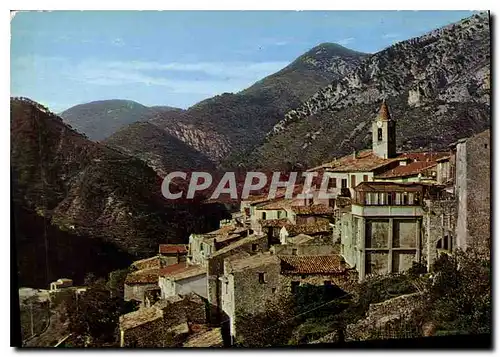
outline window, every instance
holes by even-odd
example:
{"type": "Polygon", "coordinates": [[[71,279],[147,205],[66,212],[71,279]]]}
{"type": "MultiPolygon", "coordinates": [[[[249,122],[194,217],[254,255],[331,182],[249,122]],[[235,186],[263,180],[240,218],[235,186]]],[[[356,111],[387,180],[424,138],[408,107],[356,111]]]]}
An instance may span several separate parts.
{"type": "Polygon", "coordinates": [[[388,205],[392,205],[393,203],[393,195],[392,193],[388,193],[387,196],[387,203],[388,205]]]}
{"type": "Polygon", "coordinates": [[[278,211],[277,214],[277,218],[280,219],[281,217],[282,211],[278,211]]]}
{"type": "Polygon", "coordinates": [[[443,249],[448,250],[449,250],[448,237],[449,236],[445,236],[443,239],[443,249]]]}
{"type": "Polygon", "coordinates": [[[369,178],[368,180],[368,175],[363,175],[363,180],[364,182],[368,182],[369,178]]]}
{"type": "Polygon", "coordinates": [[[347,188],[347,179],[341,179],[341,188],[347,188]]]}
{"type": "Polygon", "coordinates": [[[405,191],[402,195],[403,200],[402,204],[404,205],[408,205],[408,193],[406,192],[405,191]]]}
{"type": "Polygon", "coordinates": [[[262,220],[266,220],[266,212],[262,212],[262,220]]]}
{"type": "Polygon", "coordinates": [[[299,286],[300,286],[300,282],[296,281],[292,281],[291,284],[291,290],[292,294],[295,294],[296,293],[299,286]]]}
{"type": "Polygon", "coordinates": [[[273,294],[276,292],[276,288],[272,288],[271,290],[273,294]]]}
{"type": "Polygon", "coordinates": [[[377,139],[378,141],[382,141],[383,137],[383,135],[382,128],[378,128],[377,133],[377,139]]]}
{"type": "Polygon", "coordinates": [[[408,196],[408,203],[409,205],[413,205],[414,203],[414,193],[409,193],[408,196]]]}
{"type": "Polygon", "coordinates": [[[252,251],[254,251],[254,252],[258,250],[259,245],[257,244],[252,244],[252,251]]]}
{"type": "Polygon", "coordinates": [[[351,175],[351,188],[354,188],[356,185],[356,179],[355,175],[351,175]]]}
{"type": "Polygon", "coordinates": [[[297,255],[297,249],[292,249],[292,255],[297,255]]]}
{"type": "Polygon", "coordinates": [[[330,178],[329,181],[328,188],[337,188],[337,179],[335,178],[330,178]]]}
{"type": "Polygon", "coordinates": [[[265,273],[258,273],[259,275],[259,283],[262,284],[266,283],[266,278],[265,273]]]}

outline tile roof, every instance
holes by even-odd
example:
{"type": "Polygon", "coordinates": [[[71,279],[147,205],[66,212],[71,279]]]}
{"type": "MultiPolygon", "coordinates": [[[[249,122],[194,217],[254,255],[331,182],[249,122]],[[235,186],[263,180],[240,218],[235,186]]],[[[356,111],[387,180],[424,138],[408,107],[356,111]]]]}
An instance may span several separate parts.
{"type": "Polygon", "coordinates": [[[181,270],[177,270],[166,275],[161,275],[172,279],[175,281],[181,280],[201,275],[205,275],[206,273],[206,268],[205,268],[201,266],[190,265],[181,270]]]}
{"type": "Polygon", "coordinates": [[[298,215],[314,215],[333,214],[335,210],[331,207],[324,204],[312,204],[314,205],[302,206],[292,206],[291,209],[298,215]]]}
{"type": "Polygon", "coordinates": [[[218,327],[198,333],[189,338],[183,345],[183,347],[214,347],[223,346],[223,341],[222,336],[221,329],[222,328],[218,327]]]}
{"type": "Polygon", "coordinates": [[[139,270],[128,274],[125,280],[125,284],[153,284],[158,283],[159,276],[172,276],[181,271],[185,271],[188,266],[186,262],[182,262],[177,264],[169,265],[163,268],[152,268],[139,270]]]}
{"type": "Polygon", "coordinates": [[[330,223],[326,220],[310,224],[289,224],[283,227],[287,230],[289,236],[295,236],[301,234],[313,234],[325,232],[330,232],[330,223]]]}
{"type": "Polygon", "coordinates": [[[401,165],[377,175],[376,174],[376,178],[395,178],[402,177],[415,176],[427,170],[436,166],[437,162],[433,161],[429,162],[423,161],[415,161],[417,162],[412,162],[406,165],[401,165]]]}
{"type": "Polygon", "coordinates": [[[449,152],[407,152],[405,153],[401,153],[398,157],[398,159],[409,159],[413,161],[425,161],[429,162],[438,160],[451,155],[450,154],[449,152]]]}
{"type": "Polygon", "coordinates": [[[281,261],[281,274],[340,274],[346,271],[345,265],[342,264],[342,258],[338,255],[316,256],[305,256],[283,255],[278,256],[281,261]]]}
{"type": "Polygon", "coordinates": [[[350,154],[328,163],[321,166],[330,172],[369,172],[382,167],[396,161],[399,161],[399,158],[395,158],[385,159],[379,157],[370,150],[365,150],[358,152],[355,158],[350,154]]]}
{"type": "Polygon", "coordinates": [[[365,192],[411,192],[422,191],[425,185],[422,183],[401,183],[381,181],[374,181],[372,182],[363,182],[355,187],[355,191],[360,192],[364,191],[365,192]]]}
{"type": "Polygon", "coordinates": [[[367,172],[382,168],[387,165],[397,161],[407,160],[416,161],[435,161],[450,155],[449,152],[414,152],[400,153],[395,158],[385,159],[379,157],[373,153],[371,149],[359,151],[355,158],[350,154],[307,170],[308,171],[317,171],[321,169],[332,172],[367,172]]]}
{"type": "Polygon", "coordinates": [[[120,329],[125,330],[131,329],[137,327],[141,325],[155,321],[163,318],[163,311],[154,307],[143,307],[138,310],[124,315],[120,316],[119,320],[120,324],[120,329]]]}
{"type": "Polygon", "coordinates": [[[287,244],[297,245],[301,245],[304,244],[309,243],[316,240],[317,239],[308,235],[303,234],[299,234],[299,235],[292,237],[288,238],[287,244]]]}
{"type": "Polygon", "coordinates": [[[159,250],[160,254],[187,254],[188,250],[188,246],[185,244],[160,244],[159,246],[159,250]]]}
{"type": "Polygon", "coordinates": [[[234,272],[241,271],[248,269],[256,268],[263,265],[274,264],[279,264],[280,261],[277,256],[273,255],[268,252],[262,253],[245,257],[241,259],[232,259],[227,261],[230,263],[230,272],[234,272]]]}
{"type": "Polygon", "coordinates": [[[255,234],[245,237],[230,244],[212,254],[212,257],[216,257],[224,254],[232,250],[242,246],[246,244],[261,240],[263,238],[267,236],[265,234],[259,235],[254,233],[255,234]]]}
{"type": "Polygon", "coordinates": [[[294,201],[293,199],[288,199],[280,198],[272,201],[268,203],[265,203],[256,207],[257,210],[278,210],[283,209],[290,208],[294,201]]]}
{"type": "Polygon", "coordinates": [[[261,220],[259,221],[262,227],[282,227],[287,224],[290,224],[290,222],[287,218],[283,218],[281,219],[277,219],[261,220]]]}
{"type": "Polygon", "coordinates": [[[158,282],[158,280],[160,269],[158,268],[151,268],[147,269],[144,269],[136,271],[132,273],[128,274],[125,280],[125,284],[154,284],[158,282]]]}
{"type": "Polygon", "coordinates": [[[152,257],[132,262],[132,267],[136,268],[137,270],[141,270],[151,268],[160,268],[160,258],[157,256],[153,256],[155,257],[152,257]]]}

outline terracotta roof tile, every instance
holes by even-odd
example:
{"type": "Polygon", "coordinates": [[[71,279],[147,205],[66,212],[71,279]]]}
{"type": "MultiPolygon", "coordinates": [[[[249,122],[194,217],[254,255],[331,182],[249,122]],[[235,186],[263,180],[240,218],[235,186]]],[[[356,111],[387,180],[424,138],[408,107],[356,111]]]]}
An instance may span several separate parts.
{"type": "Polygon", "coordinates": [[[187,254],[188,250],[188,249],[187,245],[183,244],[160,244],[159,246],[159,250],[160,254],[187,254]]]}
{"type": "Polygon", "coordinates": [[[153,256],[155,257],[152,257],[132,262],[132,266],[139,270],[154,268],[160,268],[160,258],[157,256],[153,256]]]}
{"type": "Polygon", "coordinates": [[[156,308],[152,307],[145,307],[133,312],[120,316],[119,320],[120,324],[120,329],[125,330],[131,329],[141,325],[155,321],[159,319],[162,319],[163,315],[162,311],[156,308]]]}
{"type": "Polygon", "coordinates": [[[282,227],[288,224],[290,224],[290,221],[286,218],[282,218],[284,219],[274,219],[264,220],[260,220],[260,223],[262,227],[282,227]]]}
{"type": "Polygon", "coordinates": [[[389,170],[382,173],[376,176],[378,178],[395,178],[400,177],[415,176],[437,165],[437,162],[433,161],[429,162],[423,161],[415,161],[417,162],[412,162],[406,165],[401,165],[389,170]]]}
{"type": "Polygon", "coordinates": [[[375,181],[373,182],[363,182],[359,184],[359,185],[355,187],[355,191],[362,192],[360,191],[369,192],[405,192],[422,191],[425,185],[421,183],[399,183],[393,182],[375,181]]]}
{"type": "Polygon", "coordinates": [[[346,271],[346,267],[342,263],[342,259],[339,255],[317,256],[305,256],[282,255],[278,256],[281,261],[281,270],[282,274],[341,274],[346,271]]]}
{"type": "Polygon", "coordinates": [[[282,199],[276,199],[268,203],[267,203],[257,206],[256,210],[276,210],[285,209],[291,207],[292,204],[294,200],[292,199],[286,199],[280,198],[282,199]]]}
{"type": "Polygon", "coordinates": [[[289,224],[284,226],[290,236],[294,236],[300,234],[313,234],[325,232],[330,232],[330,226],[328,220],[324,220],[316,223],[310,224],[300,224],[302,225],[294,224],[289,224]]]}
{"type": "Polygon", "coordinates": [[[332,207],[322,204],[312,204],[314,205],[304,206],[293,206],[291,207],[294,212],[298,215],[314,215],[333,214],[334,210],[332,207]]]}
{"type": "Polygon", "coordinates": [[[331,172],[368,172],[384,166],[396,161],[400,160],[397,158],[384,159],[379,157],[370,150],[364,150],[357,153],[355,159],[351,153],[351,155],[347,155],[331,162],[322,165],[322,167],[331,172]]]}
{"type": "Polygon", "coordinates": [[[183,347],[223,347],[223,341],[222,337],[221,328],[215,328],[207,331],[203,331],[192,336],[184,343],[183,347]]]}
{"type": "Polygon", "coordinates": [[[158,282],[159,273],[160,269],[158,268],[151,268],[149,269],[145,269],[141,270],[128,274],[125,280],[125,284],[153,284],[158,282]]]}

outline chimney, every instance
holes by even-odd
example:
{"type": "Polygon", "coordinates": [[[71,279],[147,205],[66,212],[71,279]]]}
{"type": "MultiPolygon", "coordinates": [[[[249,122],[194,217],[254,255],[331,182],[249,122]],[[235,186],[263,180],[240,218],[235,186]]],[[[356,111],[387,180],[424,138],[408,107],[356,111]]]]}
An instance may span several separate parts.
{"type": "Polygon", "coordinates": [[[353,151],[353,159],[356,159],[357,157],[357,152],[355,148],[353,151]]]}

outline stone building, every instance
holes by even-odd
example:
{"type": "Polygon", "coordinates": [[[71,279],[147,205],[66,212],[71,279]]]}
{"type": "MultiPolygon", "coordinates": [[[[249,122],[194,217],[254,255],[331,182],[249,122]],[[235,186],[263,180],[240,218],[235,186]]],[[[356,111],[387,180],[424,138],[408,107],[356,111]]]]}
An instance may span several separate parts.
{"type": "Polygon", "coordinates": [[[335,285],[341,288],[351,290],[356,279],[351,278],[346,266],[338,255],[307,256],[275,255],[268,253],[261,254],[244,257],[240,259],[225,260],[224,265],[224,274],[221,278],[221,304],[224,316],[229,323],[229,332],[233,342],[238,336],[238,326],[248,314],[255,314],[265,311],[267,303],[274,299],[278,304],[280,299],[284,296],[292,294],[301,285],[307,284],[325,286],[335,285]]]}
{"type": "Polygon", "coordinates": [[[359,273],[359,279],[363,280],[367,275],[376,274],[396,273],[409,269],[414,261],[420,261],[422,239],[421,230],[423,212],[422,207],[422,200],[424,196],[424,186],[420,184],[403,184],[376,182],[364,182],[356,187],[350,214],[346,214],[345,218],[348,228],[341,240],[341,253],[345,258],[348,264],[356,267],[359,273]]]}
{"type": "Polygon", "coordinates": [[[465,140],[459,141],[456,145],[456,189],[455,193],[458,201],[456,235],[457,247],[464,250],[472,247],[483,254],[489,256],[491,244],[491,167],[491,147],[490,130],[485,131],[465,140]]]}
{"type": "Polygon", "coordinates": [[[188,246],[184,244],[159,244],[159,254],[163,263],[167,265],[177,264],[186,261],[186,257],[188,252],[188,246]]]}
{"type": "Polygon", "coordinates": [[[456,202],[451,194],[447,193],[442,186],[414,183],[364,182],[356,187],[350,212],[343,213],[341,221],[342,228],[341,239],[341,253],[348,264],[356,268],[359,274],[359,279],[363,280],[367,276],[374,274],[400,273],[411,268],[414,262],[423,263],[430,267],[440,253],[445,252],[451,252],[455,241],[453,232],[456,222],[455,208],[456,202]]]}
{"type": "Polygon", "coordinates": [[[279,239],[282,244],[287,244],[291,238],[296,236],[300,234],[305,234],[311,236],[313,236],[326,242],[332,243],[332,226],[327,218],[321,220],[317,219],[314,223],[308,224],[287,224],[282,227],[279,233],[279,239]]]}
{"type": "MultiPolygon", "coordinates": [[[[401,182],[418,182],[437,181],[438,164],[437,160],[450,155],[446,152],[396,153],[396,122],[390,114],[388,107],[384,100],[381,106],[379,113],[372,124],[372,148],[368,150],[355,151],[350,155],[345,156],[319,166],[306,170],[312,172],[319,172],[329,179],[328,192],[334,196],[333,200],[342,197],[352,197],[356,186],[362,182],[380,181],[401,182]]],[[[442,170],[446,165],[441,165],[442,170]]],[[[334,206],[330,202],[328,206],[334,206]]]]}
{"type": "Polygon", "coordinates": [[[252,232],[248,228],[240,227],[233,225],[228,225],[220,228],[218,230],[203,234],[191,234],[189,240],[187,260],[189,264],[201,265],[205,266],[208,258],[217,251],[244,237],[248,236],[252,232]]]}
{"type": "Polygon", "coordinates": [[[206,299],[207,297],[207,281],[206,268],[201,266],[185,265],[183,269],[177,269],[172,272],[166,272],[160,273],[158,283],[161,290],[161,298],[163,299],[171,296],[188,294],[192,292],[206,299]]]}
{"type": "Polygon", "coordinates": [[[193,293],[185,296],[176,295],[162,300],[150,307],[142,307],[138,310],[121,316],[119,320],[120,342],[120,347],[172,347],[181,346],[192,332],[192,325],[206,324],[206,309],[204,301],[193,293]]]}
{"type": "Polygon", "coordinates": [[[238,254],[247,254],[254,255],[269,250],[268,238],[265,234],[260,235],[254,234],[239,240],[225,247],[213,254],[207,261],[207,276],[208,300],[212,308],[211,315],[211,320],[216,321],[220,319],[221,285],[219,279],[224,273],[224,260],[238,254]]]}
{"type": "Polygon", "coordinates": [[[128,274],[125,280],[124,287],[124,300],[127,301],[135,300],[136,301],[143,302],[144,300],[145,292],[148,290],[158,288],[158,280],[160,273],[161,269],[157,268],[150,268],[136,271],[128,274]]]}

